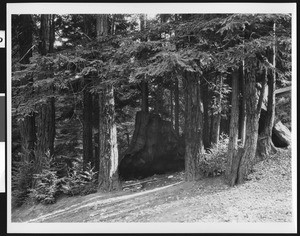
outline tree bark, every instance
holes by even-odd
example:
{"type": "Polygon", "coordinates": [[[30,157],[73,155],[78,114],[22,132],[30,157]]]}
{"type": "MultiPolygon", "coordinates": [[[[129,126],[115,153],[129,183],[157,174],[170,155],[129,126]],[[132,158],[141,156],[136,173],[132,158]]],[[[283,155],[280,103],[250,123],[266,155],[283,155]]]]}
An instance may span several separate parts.
{"type": "Polygon", "coordinates": [[[109,35],[108,34],[108,15],[104,14],[98,14],[100,15],[96,15],[96,24],[97,40],[100,41],[101,39],[101,37],[109,35]]]}
{"type": "Polygon", "coordinates": [[[268,93],[267,110],[265,118],[265,122],[263,131],[260,135],[258,142],[258,147],[259,152],[258,154],[261,159],[265,159],[276,152],[276,149],[272,141],[272,132],[274,124],[275,114],[275,100],[276,78],[276,74],[275,70],[276,66],[276,40],[275,35],[276,25],[274,22],[273,27],[274,41],[272,53],[272,59],[271,59],[273,66],[274,70],[273,70],[271,75],[269,72],[268,79],[268,93]]]}
{"type": "Polygon", "coordinates": [[[86,81],[85,86],[83,93],[83,170],[86,170],[87,166],[89,162],[93,162],[93,134],[92,130],[93,124],[93,117],[92,113],[93,113],[92,107],[93,109],[92,103],[93,105],[92,95],[89,91],[88,83],[86,81]]]}
{"type": "Polygon", "coordinates": [[[154,107],[154,113],[161,115],[163,114],[164,108],[164,102],[163,98],[164,88],[162,86],[158,85],[156,89],[156,93],[154,94],[156,94],[155,98],[156,96],[154,107]]]}
{"type": "Polygon", "coordinates": [[[148,93],[148,82],[144,81],[142,81],[141,84],[141,110],[144,112],[149,112],[149,108],[148,95],[149,91],[148,93]]]}
{"type": "MultiPolygon", "coordinates": [[[[233,165],[232,164],[235,159],[234,156],[237,155],[238,145],[238,140],[239,108],[239,72],[237,71],[233,71],[232,74],[232,88],[231,107],[230,126],[229,135],[229,139],[227,156],[226,177],[227,181],[231,182],[230,178],[231,178],[232,174],[233,165]]],[[[231,183],[229,184],[232,185],[231,183]]]]}
{"type": "Polygon", "coordinates": [[[93,139],[94,150],[94,154],[92,162],[92,166],[97,173],[99,173],[99,132],[99,95],[97,94],[93,94],[95,95],[92,95],[93,104],[92,108],[93,112],[92,114],[93,116],[92,120],[93,120],[93,135],[94,141],[93,139]]]}
{"type": "Polygon", "coordinates": [[[100,92],[99,101],[99,154],[100,158],[99,169],[99,178],[98,176],[99,186],[100,190],[105,191],[111,191],[119,189],[120,186],[119,182],[118,167],[118,157],[117,136],[117,132],[115,120],[114,101],[114,91],[112,85],[108,85],[100,92]]]}
{"type": "Polygon", "coordinates": [[[243,183],[250,172],[252,168],[254,163],[257,146],[258,134],[259,120],[264,94],[266,82],[266,72],[264,73],[263,78],[262,87],[260,93],[259,98],[257,98],[257,94],[255,72],[255,68],[253,65],[249,69],[250,71],[248,75],[246,75],[245,86],[245,94],[247,114],[246,131],[246,138],[244,148],[239,152],[238,156],[233,165],[237,165],[233,167],[234,172],[231,179],[231,185],[243,183]]]}
{"type": "Polygon", "coordinates": [[[175,131],[178,136],[179,136],[179,111],[180,107],[179,100],[179,84],[178,77],[175,78],[174,91],[175,108],[175,131]]]}
{"type": "Polygon", "coordinates": [[[51,14],[49,18],[50,18],[50,24],[49,39],[49,53],[53,53],[54,51],[55,34],[55,15],[53,14],[51,14]]]}
{"type": "Polygon", "coordinates": [[[198,179],[201,174],[198,170],[198,159],[202,158],[203,150],[202,134],[203,126],[203,106],[201,97],[200,86],[200,82],[195,73],[185,72],[185,78],[186,82],[185,95],[186,100],[185,103],[185,147],[185,181],[194,181],[198,179]]]}
{"type": "MultiPolygon", "coordinates": [[[[113,85],[106,84],[103,85],[99,94],[99,162],[98,185],[100,190],[105,191],[112,191],[119,188],[118,159],[117,134],[117,130],[115,120],[115,111],[114,92],[113,85]]],[[[96,21],[97,21],[96,27],[97,33],[97,37],[98,41],[101,41],[101,36],[108,36],[108,15],[97,15],[96,21]]]]}
{"type": "MultiPolygon", "coordinates": [[[[18,41],[20,46],[19,50],[20,54],[20,64],[26,64],[30,63],[30,57],[32,57],[32,52],[31,47],[32,49],[33,33],[33,23],[32,16],[23,14],[19,16],[20,24],[20,33],[18,37],[18,41]]],[[[23,121],[20,122],[20,131],[22,143],[22,148],[24,156],[24,161],[34,161],[34,151],[36,139],[35,115],[36,113],[32,112],[29,115],[25,116],[23,121]]],[[[33,78],[31,77],[28,81],[28,83],[33,83],[33,78]]],[[[32,86],[31,89],[31,93],[33,96],[34,91],[32,86]]]]}
{"type": "Polygon", "coordinates": [[[203,143],[205,148],[209,148],[210,146],[210,137],[209,120],[209,115],[208,111],[209,109],[208,104],[209,106],[208,89],[208,85],[207,83],[201,87],[202,89],[203,111],[203,123],[204,121],[203,130],[203,143]]]}
{"type": "Polygon", "coordinates": [[[240,101],[241,105],[240,106],[240,126],[239,137],[241,140],[241,141],[240,145],[243,147],[245,142],[246,132],[246,122],[247,118],[246,109],[245,89],[245,83],[244,66],[244,61],[243,61],[241,70],[241,87],[240,85],[241,91],[241,96],[242,94],[240,101]]]}
{"type": "Polygon", "coordinates": [[[173,117],[174,111],[173,96],[173,85],[170,89],[170,116],[172,127],[175,127],[173,126],[174,124],[174,115],[173,117]]]}
{"type": "Polygon", "coordinates": [[[46,102],[39,105],[38,109],[38,113],[36,117],[37,132],[36,155],[35,162],[36,172],[39,173],[42,169],[45,159],[46,158],[53,155],[54,150],[55,128],[55,98],[53,97],[49,97],[46,102]],[[48,150],[50,152],[47,154],[48,150]]]}
{"type": "Polygon", "coordinates": [[[19,16],[20,24],[20,32],[18,36],[19,49],[20,57],[20,63],[23,64],[29,64],[30,62],[29,58],[32,57],[33,31],[33,23],[32,16],[23,14],[19,16]]]}
{"type": "Polygon", "coordinates": [[[47,46],[49,39],[49,15],[45,14],[42,14],[41,17],[40,35],[40,41],[39,46],[40,54],[42,55],[46,55],[47,53],[47,46]]]}
{"type": "Polygon", "coordinates": [[[22,143],[22,149],[24,156],[24,161],[34,161],[34,150],[36,139],[35,117],[35,116],[36,115],[32,112],[27,116],[25,116],[23,121],[20,122],[20,132],[22,143]]]}
{"type": "Polygon", "coordinates": [[[212,132],[211,137],[212,137],[211,140],[212,143],[217,143],[219,142],[220,130],[221,117],[222,103],[221,105],[222,99],[222,91],[223,83],[223,79],[221,76],[220,81],[220,87],[218,93],[218,95],[216,103],[216,108],[214,111],[212,122],[212,127],[213,127],[211,131],[212,132]]]}

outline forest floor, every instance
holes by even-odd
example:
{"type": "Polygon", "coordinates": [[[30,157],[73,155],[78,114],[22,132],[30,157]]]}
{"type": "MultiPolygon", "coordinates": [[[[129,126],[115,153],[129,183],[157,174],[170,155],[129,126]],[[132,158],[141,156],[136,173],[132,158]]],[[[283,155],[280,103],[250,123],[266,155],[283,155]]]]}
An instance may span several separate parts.
{"type": "Polygon", "coordinates": [[[96,193],[85,196],[69,197],[61,197],[54,205],[25,205],[12,211],[12,222],[246,222],[292,222],[292,189],[291,156],[290,149],[281,149],[277,154],[255,165],[254,171],[244,184],[231,188],[226,185],[222,176],[213,178],[208,178],[195,182],[183,182],[183,172],[153,176],[143,180],[129,181],[123,183],[122,191],[111,193],[96,193]]]}

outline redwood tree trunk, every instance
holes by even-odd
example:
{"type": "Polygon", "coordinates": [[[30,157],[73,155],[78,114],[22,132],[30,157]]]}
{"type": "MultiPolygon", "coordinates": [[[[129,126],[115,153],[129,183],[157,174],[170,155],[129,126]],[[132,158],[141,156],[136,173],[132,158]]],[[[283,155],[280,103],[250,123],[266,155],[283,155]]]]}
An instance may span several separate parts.
{"type": "Polygon", "coordinates": [[[117,132],[115,120],[114,101],[114,91],[112,85],[108,85],[100,92],[99,99],[99,154],[100,158],[99,169],[99,174],[98,178],[99,184],[99,188],[104,191],[111,191],[119,189],[118,160],[117,136],[117,132]]]}
{"type": "Polygon", "coordinates": [[[148,90],[148,83],[146,81],[142,81],[141,84],[141,110],[145,112],[148,112],[149,110],[148,93],[149,93],[148,90]]]}
{"type": "Polygon", "coordinates": [[[178,79],[176,76],[175,81],[174,93],[175,105],[175,131],[178,136],[179,136],[179,107],[180,109],[179,100],[179,86],[178,79]]]}
{"type": "Polygon", "coordinates": [[[200,174],[202,174],[198,172],[197,164],[199,159],[202,158],[203,150],[202,136],[203,124],[203,106],[201,98],[200,89],[200,82],[195,73],[186,72],[185,75],[186,84],[185,95],[185,113],[186,111],[185,118],[185,181],[194,181],[199,178],[200,174]]]}
{"type": "Polygon", "coordinates": [[[250,74],[246,75],[245,86],[246,89],[245,94],[247,114],[246,131],[246,135],[245,144],[242,150],[238,153],[238,157],[235,161],[233,165],[237,165],[233,167],[234,173],[232,174],[231,185],[243,183],[247,176],[250,172],[253,166],[257,147],[259,121],[264,94],[266,82],[266,72],[264,73],[261,91],[258,99],[257,97],[256,80],[254,72],[255,68],[254,66],[250,68],[250,74]]]}
{"type": "Polygon", "coordinates": [[[154,113],[161,115],[163,114],[164,104],[163,96],[164,90],[164,88],[162,86],[158,85],[156,89],[156,97],[154,107],[154,113]]]}
{"type": "Polygon", "coordinates": [[[212,122],[211,137],[211,142],[214,143],[218,143],[220,134],[221,115],[221,110],[222,94],[223,78],[221,76],[220,81],[220,87],[218,93],[217,100],[215,106],[216,104],[216,107],[214,111],[212,122]]]}
{"type": "Polygon", "coordinates": [[[93,141],[92,143],[93,137],[92,128],[93,124],[93,120],[92,111],[93,113],[92,106],[92,95],[89,91],[89,89],[86,82],[85,82],[86,86],[83,92],[83,170],[86,170],[88,163],[93,161],[93,141]]]}
{"type": "MultiPolygon", "coordinates": [[[[231,182],[230,177],[232,176],[232,168],[233,160],[235,160],[234,156],[237,155],[238,145],[237,140],[238,142],[239,114],[239,75],[238,71],[234,71],[232,74],[232,88],[231,107],[230,126],[229,135],[229,139],[227,157],[226,175],[226,179],[231,182]]],[[[232,185],[231,183],[229,184],[232,185]]]]}
{"type": "Polygon", "coordinates": [[[94,149],[94,153],[92,163],[92,167],[95,169],[93,170],[99,173],[99,96],[98,94],[94,94],[93,96],[92,94],[93,104],[93,108],[92,106],[93,114],[92,112],[93,118],[92,117],[93,123],[93,136],[94,140],[93,141],[94,149]]]}
{"type": "Polygon", "coordinates": [[[39,46],[40,54],[42,55],[46,55],[47,53],[47,46],[49,38],[49,15],[45,14],[42,14],[41,17],[40,35],[40,41],[39,46]]]}
{"type": "Polygon", "coordinates": [[[20,131],[22,143],[22,149],[24,156],[24,161],[34,161],[34,150],[36,139],[35,117],[35,115],[33,112],[27,116],[24,117],[24,120],[20,122],[20,131]]]}
{"type": "Polygon", "coordinates": [[[38,113],[36,117],[37,133],[36,156],[35,165],[37,172],[41,171],[44,159],[45,158],[47,157],[46,154],[49,150],[49,155],[51,156],[52,155],[54,150],[55,128],[55,97],[51,97],[47,99],[46,103],[39,105],[38,109],[38,113]]]}
{"type": "MultiPolygon", "coordinates": [[[[269,72],[268,79],[268,95],[267,110],[265,120],[264,128],[261,134],[260,135],[258,143],[260,152],[259,153],[260,158],[264,159],[269,156],[276,152],[276,149],[272,141],[272,132],[274,124],[275,114],[275,100],[276,78],[276,74],[275,70],[273,70],[271,75],[269,72]]],[[[273,26],[274,42],[272,53],[272,59],[271,59],[274,69],[276,66],[276,49],[275,45],[276,41],[275,34],[275,28],[276,26],[274,22],[273,26]]]]}
{"type": "Polygon", "coordinates": [[[55,35],[55,15],[53,14],[51,15],[50,16],[50,25],[49,40],[49,53],[53,53],[54,49],[55,35]]]}
{"type": "Polygon", "coordinates": [[[209,120],[209,115],[208,111],[209,109],[208,104],[209,106],[208,89],[208,84],[206,83],[203,87],[202,85],[203,90],[202,88],[203,106],[204,110],[203,117],[204,126],[203,127],[203,143],[205,148],[209,148],[210,146],[210,137],[209,120]]]}
{"type": "Polygon", "coordinates": [[[33,23],[32,16],[30,15],[21,14],[19,18],[20,22],[20,33],[18,36],[18,41],[19,45],[20,61],[21,64],[29,64],[30,62],[29,58],[32,57],[32,49],[31,51],[33,40],[33,23]]]}
{"type": "Polygon", "coordinates": [[[96,15],[96,26],[97,38],[98,42],[100,40],[102,36],[107,36],[108,34],[108,15],[104,14],[98,14],[100,15],[96,15]]]}
{"type": "MultiPolygon", "coordinates": [[[[117,130],[115,120],[115,110],[114,93],[113,86],[108,84],[103,85],[99,94],[99,166],[98,181],[99,189],[103,191],[112,191],[119,188],[118,161],[117,134],[117,130]]],[[[97,23],[96,27],[98,40],[100,40],[102,36],[108,36],[108,15],[97,15],[97,23]]]]}
{"type": "MultiPolygon", "coordinates": [[[[20,54],[20,64],[26,64],[30,63],[30,58],[32,55],[32,50],[30,50],[32,46],[33,34],[33,23],[31,15],[26,15],[22,14],[19,18],[20,22],[20,33],[18,36],[18,41],[20,46],[19,50],[20,54]]],[[[20,122],[20,131],[22,143],[22,147],[25,161],[34,161],[34,150],[36,139],[35,117],[35,113],[31,112],[29,115],[25,116],[23,121],[20,122]]],[[[33,79],[32,77],[28,79],[28,83],[33,83],[33,79]]],[[[34,91],[32,86],[31,89],[31,93],[33,96],[34,91]]]]}
{"type": "Polygon", "coordinates": [[[173,87],[171,87],[170,90],[170,117],[172,126],[173,128],[174,120],[174,115],[173,117],[174,111],[173,96],[173,87]]]}
{"type": "Polygon", "coordinates": [[[241,95],[242,95],[240,100],[241,102],[240,109],[240,125],[239,136],[241,140],[241,146],[243,147],[245,142],[246,132],[246,119],[247,121],[246,106],[245,89],[245,84],[244,67],[244,62],[243,62],[241,74],[242,74],[241,79],[241,95]]]}

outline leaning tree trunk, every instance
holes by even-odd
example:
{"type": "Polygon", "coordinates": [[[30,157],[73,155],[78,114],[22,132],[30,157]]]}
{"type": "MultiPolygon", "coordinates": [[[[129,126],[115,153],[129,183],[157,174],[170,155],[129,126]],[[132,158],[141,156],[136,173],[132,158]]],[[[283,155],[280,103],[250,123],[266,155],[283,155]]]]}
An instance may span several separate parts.
{"type": "Polygon", "coordinates": [[[275,100],[276,78],[276,74],[275,70],[276,64],[276,49],[275,45],[276,41],[275,34],[275,27],[276,27],[275,23],[273,24],[274,42],[272,54],[272,62],[274,70],[271,72],[273,73],[268,75],[268,94],[267,109],[265,119],[264,129],[260,135],[258,145],[259,155],[261,159],[264,159],[269,156],[276,152],[276,149],[272,141],[272,132],[274,124],[275,114],[275,100]]]}
{"type": "Polygon", "coordinates": [[[111,191],[119,189],[120,183],[119,185],[118,164],[118,157],[117,136],[117,132],[115,120],[114,99],[114,90],[112,85],[106,85],[102,90],[99,95],[99,152],[100,159],[99,168],[99,174],[98,178],[99,184],[99,188],[104,191],[111,191]]]}
{"type": "Polygon", "coordinates": [[[247,112],[246,133],[246,137],[245,144],[243,148],[238,154],[238,159],[232,164],[236,166],[233,167],[233,171],[231,184],[242,184],[250,172],[252,168],[254,163],[257,146],[258,134],[259,121],[264,94],[266,82],[266,72],[264,73],[261,91],[258,100],[257,98],[256,79],[254,73],[256,68],[252,67],[250,69],[250,74],[246,76],[245,84],[246,88],[245,95],[247,112]]]}
{"type": "Polygon", "coordinates": [[[37,135],[36,152],[35,163],[36,173],[39,173],[42,169],[45,159],[46,158],[53,155],[54,150],[55,128],[55,97],[49,97],[46,102],[39,105],[38,109],[38,113],[36,117],[37,135]]]}
{"type": "Polygon", "coordinates": [[[231,109],[230,126],[229,135],[229,139],[227,156],[226,177],[227,181],[229,181],[231,186],[232,185],[230,177],[232,176],[232,172],[233,162],[234,161],[236,160],[235,156],[237,155],[238,146],[238,142],[239,114],[239,74],[237,70],[232,73],[232,88],[231,109]]]}
{"type": "Polygon", "coordinates": [[[90,164],[93,160],[93,136],[92,132],[93,124],[93,114],[92,116],[93,110],[93,104],[92,95],[89,90],[88,84],[86,83],[85,82],[85,87],[83,93],[83,170],[86,170],[89,162],[90,164]]]}
{"type": "Polygon", "coordinates": [[[185,113],[185,151],[185,181],[194,181],[199,178],[200,174],[202,174],[198,172],[198,159],[202,158],[203,150],[202,134],[203,126],[203,106],[201,97],[200,86],[200,82],[196,74],[197,73],[185,72],[185,81],[186,85],[185,92],[185,113]]]}

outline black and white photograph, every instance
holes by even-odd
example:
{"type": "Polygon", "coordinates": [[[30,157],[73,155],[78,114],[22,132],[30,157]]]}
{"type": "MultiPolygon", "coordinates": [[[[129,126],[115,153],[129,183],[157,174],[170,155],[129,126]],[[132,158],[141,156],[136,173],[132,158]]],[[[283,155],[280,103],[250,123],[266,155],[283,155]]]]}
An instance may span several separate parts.
{"type": "Polygon", "coordinates": [[[7,231],[16,233],[39,232],[69,233],[148,232],[236,233],[243,232],[295,232],[297,217],[297,133],[296,29],[296,4],[292,3],[202,3],[126,3],[106,3],[16,3],[7,5],[7,122],[7,231]]]}

